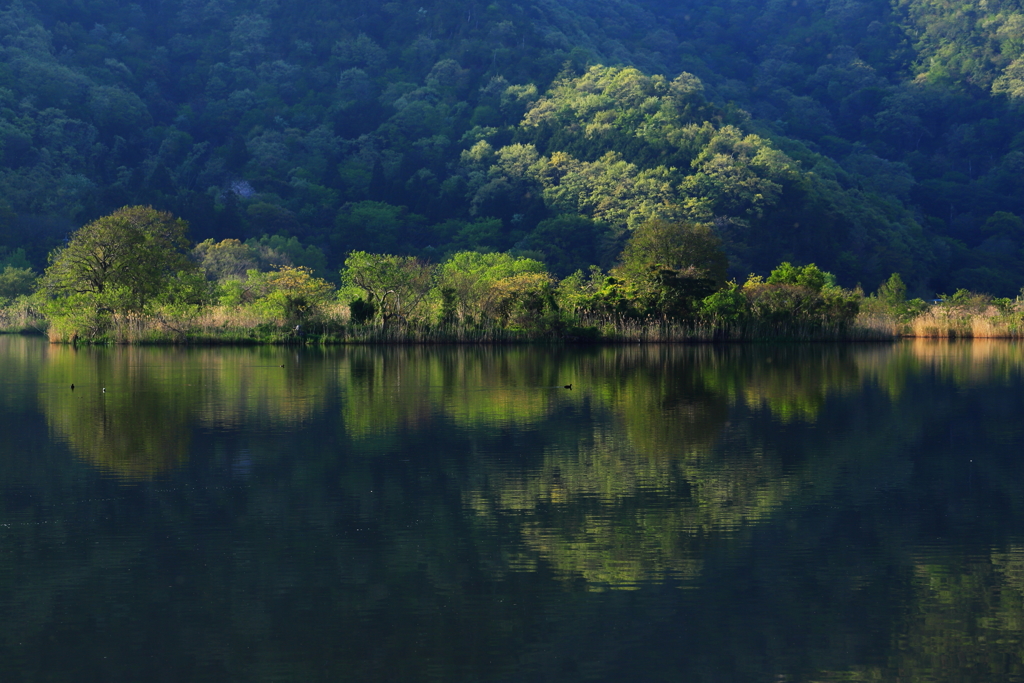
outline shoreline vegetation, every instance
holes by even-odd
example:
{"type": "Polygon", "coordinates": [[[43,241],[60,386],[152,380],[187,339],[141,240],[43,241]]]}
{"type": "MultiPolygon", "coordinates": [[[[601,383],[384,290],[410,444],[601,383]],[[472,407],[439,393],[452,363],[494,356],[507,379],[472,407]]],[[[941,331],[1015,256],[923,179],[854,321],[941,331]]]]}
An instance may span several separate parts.
{"type": "Polygon", "coordinates": [[[797,266],[784,261],[767,276],[751,275],[742,283],[726,279],[727,264],[720,240],[707,225],[653,220],[635,228],[610,272],[594,267],[557,279],[540,260],[516,253],[463,251],[433,265],[411,256],[350,252],[335,284],[308,265],[296,265],[306,253],[296,240],[254,243],[228,239],[188,245],[185,221],[147,207],[126,207],[81,228],[50,256],[50,265],[40,278],[27,269],[8,266],[0,275],[0,333],[44,333],[53,344],[191,344],[582,343],[797,341],[890,341],[905,337],[960,339],[1024,337],[1024,299],[996,298],[964,290],[933,300],[909,299],[902,278],[895,273],[872,294],[838,287],[833,276],[811,264],[797,266]]]}
{"type": "Polygon", "coordinates": [[[947,306],[942,302],[934,304],[908,322],[891,315],[862,310],[850,324],[793,324],[750,321],[746,323],[682,322],[666,320],[590,319],[546,329],[429,323],[424,321],[397,323],[387,327],[372,323],[351,323],[347,305],[338,304],[323,311],[323,317],[315,323],[295,328],[278,319],[270,319],[215,305],[187,323],[161,316],[120,318],[111,320],[109,329],[96,337],[55,336],[43,314],[29,302],[15,301],[0,308],[0,334],[46,335],[52,343],[104,345],[113,344],[164,345],[286,345],[407,344],[635,343],[836,342],[884,342],[905,339],[1024,339],[1024,301],[1013,301],[1014,310],[1003,312],[995,304],[973,311],[947,306]]]}

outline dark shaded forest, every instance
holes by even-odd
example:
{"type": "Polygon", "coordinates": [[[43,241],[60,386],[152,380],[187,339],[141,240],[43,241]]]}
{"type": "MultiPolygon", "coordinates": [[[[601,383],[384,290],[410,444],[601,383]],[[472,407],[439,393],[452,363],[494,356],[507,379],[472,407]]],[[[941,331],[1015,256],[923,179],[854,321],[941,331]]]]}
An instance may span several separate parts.
{"type": "Polygon", "coordinates": [[[1015,0],[976,6],[933,0],[670,3],[642,0],[450,2],[446,0],[281,3],[274,0],[156,0],[128,5],[110,0],[16,1],[0,12],[0,264],[43,269],[47,254],[78,227],[124,205],[149,205],[187,219],[193,240],[295,238],[334,271],[352,250],[412,255],[435,263],[460,250],[503,251],[542,261],[559,277],[594,264],[609,268],[634,227],[653,218],[709,224],[724,242],[732,278],[767,272],[782,261],[819,264],[845,285],[873,290],[893,272],[901,273],[911,293],[924,296],[966,288],[1003,297],[1019,292],[1024,271],[1024,135],[1020,134],[1024,91],[1024,6],[1015,0]]]}

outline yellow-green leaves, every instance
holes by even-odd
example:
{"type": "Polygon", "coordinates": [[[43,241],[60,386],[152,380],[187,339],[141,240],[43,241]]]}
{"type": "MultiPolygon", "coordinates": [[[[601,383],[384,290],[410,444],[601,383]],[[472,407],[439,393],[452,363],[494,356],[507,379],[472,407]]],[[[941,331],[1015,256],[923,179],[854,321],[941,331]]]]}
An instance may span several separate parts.
{"type": "Polygon", "coordinates": [[[581,76],[560,80],[526,112],[520,125],[519,142],[494,150],[489,143],[479,142],[462,154],[463,167],[480,179],[471,201],[474,207],[484,206],[497,191],[517,201],[538,190],[548,208],[556,212],[584,216],[621,231],[658,219],[706,222],[722,215],[737,223],[761,218],[779,203],[784,190],[801,178],[797,164],[763,138],[743,132],[732,125],[715,125],[699,79],[685,73],[671,81],[661,76],[648,76],[634,68],[594,66],[581,76]],[[485,185],[479,169],[490,161],[485,185]]]}
{"type": "Polygon", "coordinates": [[[70,322],[84,317],[91,322],[79,331],[90,336],[103,332],[111,316],[137,315],[144,312],[178,273],[194,271],[196,267],[183,252],[187,246],[187,222],[149,207],[126,207],[86,225],[73,234],[68,244],[50,254],[50,264],[41,280],[41,287],[52,297],[48,312],[51,319],[63,319],[72,326],[68,329],[72,336],[79,334],[78,324],[70,322]]]}

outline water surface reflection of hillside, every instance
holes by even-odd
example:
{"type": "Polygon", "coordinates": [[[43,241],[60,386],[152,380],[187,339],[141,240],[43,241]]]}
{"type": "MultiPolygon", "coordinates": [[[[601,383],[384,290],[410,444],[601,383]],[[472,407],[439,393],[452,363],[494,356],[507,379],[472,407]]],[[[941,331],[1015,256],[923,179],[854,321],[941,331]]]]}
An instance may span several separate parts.
{"type": "Polygon", "coordinates": [[[1019,475],[1024,401],[1024,351],[1013,343],[913,343],[863,346],[357,347],[320,350],[260,348],[68,348],[20,337],[0,337],[0,604],[8,618],[0,633],[0,678],[11,679],[338,680],[532,681],[615,680],[1016,680],[1020,671],[1024,489],[1019,475]]]}

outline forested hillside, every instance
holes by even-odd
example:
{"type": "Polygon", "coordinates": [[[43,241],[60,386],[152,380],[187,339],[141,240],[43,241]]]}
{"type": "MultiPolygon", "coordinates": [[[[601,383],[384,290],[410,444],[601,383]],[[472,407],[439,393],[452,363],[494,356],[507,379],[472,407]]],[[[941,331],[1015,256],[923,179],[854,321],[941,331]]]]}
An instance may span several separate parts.
{"type": "Polygon", "coordinates": [[[147,204],[187,219],[193,240],[285,236],[320,250],[332,271],[354,250],[415,255],[437,263],[459,249],[506,251],[544,261],[557,276],[594,264],[610,267],[633,227],[654,217],[711,224],[725,244],[731,277],[767,272],[779,262],[814,263],[836,274],[840,283],[872,290],[898,270],[914,294],[929,295],[963,287],[1005,297],[1024,286],[1024,134],[1024,5],[1015,1],[968,5],[935,0],[666,1],[660,0],[400,1],[155,0],[128,5],[112,0],[17,0],[0,12],[0,265],[45,267],[47,253],[81,225],[123,206],[147,204]]]}

